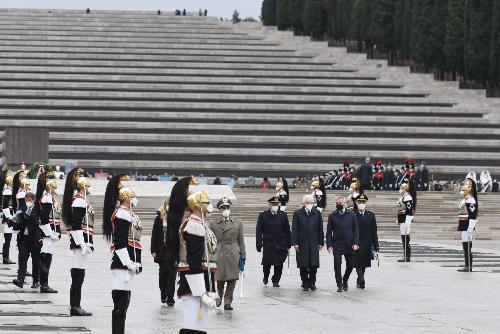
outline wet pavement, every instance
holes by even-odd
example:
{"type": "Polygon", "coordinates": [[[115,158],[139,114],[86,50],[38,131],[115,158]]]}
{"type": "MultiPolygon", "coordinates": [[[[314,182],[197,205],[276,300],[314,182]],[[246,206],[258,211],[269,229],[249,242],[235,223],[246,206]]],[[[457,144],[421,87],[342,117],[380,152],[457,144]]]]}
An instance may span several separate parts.
{"type": "MultiPolygon", "coordinates": [[[[367,289],[363,290],[356,289],[356,274],[351,275],[349,292],[337,293],[333,273],[333,259],[324,249],[321,253],[321,267],[318,272],[317,291],[302,292],[294,256],[290,256],[290,276],[285,263],[281,287],[263,286],[259,254],[255,249],[255,238],[246,237],[248,257],[244,286],[244,297],[240,297],[240,282],[235,291],[234,311],[215,311],[210,314],[208,332],[225,334],[268,333],[278,334],[334,332],[344,333],[498,333],[500,322],[498,311],[500,307],[500,252],[483,249],[476,253],[476,273],[460,273],[455,270],[462,264],[461,244],[448,245],[444,248],[425,243],[413,244],[413,263],[396,263],[401,247],[397,241],[385,240],[382,245],[380,268],[376,266],[366,270],[367,289]]],[[[68,317],[71,255],[65,235],[58,245],[51,271],[51,287],[60,290],[58,294],[43,295],[30,288],[31,280],[28,276],[24,290],[10,283],[16,273],[17,265],[0,265],[0,333],[61,333],[74,332],[111,333],[111,298],[112,276],[109,266],[111,257],[107,246],[101,237],[96,237],[96,250],[90,258],[82,298],[82,308],[94,313],[92,317],[78,318],[68,317]]],[[[136,277],[127,319],[127,333],[177,333],[182,323],[182,310],[180,301],[172,308],[161,305],[157,281],[158,267],[145,250],[143,273],[136,277]]],[[[149,236],[143,237],[143,249],[149,250],[149,236]]],[[[13,259],[18,252],[12,247],[13,259]]]]}

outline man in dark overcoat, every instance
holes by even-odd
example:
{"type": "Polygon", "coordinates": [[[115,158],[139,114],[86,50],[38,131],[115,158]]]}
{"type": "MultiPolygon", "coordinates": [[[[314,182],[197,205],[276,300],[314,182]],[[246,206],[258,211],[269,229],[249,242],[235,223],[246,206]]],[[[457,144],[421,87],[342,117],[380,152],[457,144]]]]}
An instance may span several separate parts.
{"type": "Polygon", "coordinates": [[[345,198],[338,196],[336,199],[336,210],[330,214],[328,220],[326,240],[329,253],[334,255],[334,264],[335,276],[338,289],[337,292],[348,291],[348,281],[353,268],[354,254],[359,248],[359,232],[355,214],[345,208],[345,198]],[[344,276],[342,276],[341,268],[342,260],[343,255],[346,262],[346,268],[344,276]]]}
{"type": "Polygon", "coordinates": [[[277,195],[268,200],[269,206],[269,210],[260,213],[258,217],[256,229],[256,247],[258,252],[262,252],[262,262],[264,275],[263,280],[264,285],[267,285],[270,273],[271,266],[274,266],[274,274],[271,279],[274,287],[279,287],[279,283],[283,268],[283,264],[287,258],[289,249],[291,246],[291,239],[290,226],[286,212],[279,210],[280,199],[277,195]]]}
{"type": "Polygon", "coordinates": [[[292,244],[295,249],[297,266],[299,269],[302,282],[302,287],[304,291],[312,290],[316,290],[316,274],[319,267],[319,252],[324,245],[324,240],[323,221],[320,213],[313,205],[316,199],[311,195],[305,195],[303,199],[303,207],[294,212],[292,226],[292,244]]]}
{"type": "Polygon", "coordinates": [[[366,210],[366,203],[368,199],[363,193],[356,201],[358,205],[358,211],[355,213],[359,231],[359,249],[355,256],[355,266],[357,274],[357,288],[364,289],[365,287],[365,268],[371,267],[372,249],[378,252],[380,248],[378,240],[377,227],[375,214],[373,212],[366,210]]]}

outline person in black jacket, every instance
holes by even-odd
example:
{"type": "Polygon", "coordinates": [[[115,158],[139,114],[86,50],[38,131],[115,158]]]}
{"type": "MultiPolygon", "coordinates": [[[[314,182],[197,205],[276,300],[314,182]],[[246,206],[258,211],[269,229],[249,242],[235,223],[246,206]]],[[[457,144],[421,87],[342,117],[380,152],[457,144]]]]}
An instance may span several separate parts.
{"type": "Polygon", "coordinates": [[[140,240],[142,232],[142,226],[141,221],[137,215],[133,212],[133,208],[137,206],[138,202],[135,192],[131,189],[124,186],[121,182],[131,180],[128,176],[123,174],[119,174],[112,177],[109,181],[105,193],[103,209],[103,235],[108,242],[112,240],[111,249],[113,253],[111,264],[111,268],[114,277],[113,286],[111,293],[114,306],[112,313],[112,334],[124,334],[126,317],[131,296],[131,290],[134,277],[142,271],[141,258],[141,248],[140,240]]]}
{"type": "Polygon", "coordinates": [[[168,204],[169,199],[167,198],[157,212],[157,216],[155,219],[152,231],[151,240],[151,253],[155,262],[159,264],[159,285],[161,296],[161,302],[171,307],[175,304],[174,296],[175,292],[175,283],[177,274],[174,266],[170,265],[167,259],[167,254],[168,250],[166,242],[168,204]]]}
{"type": "Polygon", "coordinates": [[[365,268],[371,267],[372,249],[374,249],[378,253],[380,248],[378,240],[377,227],[375,214],[373,212],[366,210],[365,206],[368,199],[364,194],[361,194],[356,201],[358,210],[359,211],[355,212],[358,225],[359,235],[359,249],[355,256],[355,266],[357,274],[357,288],[364,289],[365,287],[365,268]]]}
{"type": "Polygon", "coordinates": [[[28,258],[31,256],[33,265],[33,283],[32,288],[38,288],[39,284],[38,281],[39,277],[40,251],[41,247],[40,242],[40,230],[38,226],[39,216],[39,212],[37,206],[35,206],[35,196],[32,192],[27,192],[24,198],[25,200],[25,204],[22,210],[18,211],[9,223],[13,226],[14,230],[19,231],[17,239],[19,254],[18,253],[19,263],[17,278],[13,280],[13,284],[21,288],[23,287],[26,274],[28,258]]]}
{"type": "Polygon", "coordinates": [[[274,287],[279,287],[279,282],[281,278],[284,263],[288,256],[288,251],[291,245],[291,238],[290,227],[287,214],[279,209],[280,199],[276,195],[268,200],[270,209],[259,214],[256,229],[256,247],[258,252],[262,251],[263,279],[264,285],[267,285],[270,273],[271,266],[274,266],[274,274],[271,279],[274,287]]]}
{"type": "Polygon", "coordinates": [[[328,220],[326,240],[329,253],[334,255],[334,264],[335,276],[338,289],[337,292],[348,291],[348,281],[353,268],[354,254],[359,248],[359,232],[355,214],[345,208],[345,198],[338,196],[336,199],[336,210],[330,214],[328,220]],[[341,270],[342,256],[344,256],[346,263],[346,270],[343,278],[341,270]]]}
{"type": "Polygon", "coordinates": [[[324,239],[323,222],[321,214],[317,209],[313,207],[315,200],[312,195],[305,195],[303,199],[304,206],[294,212],[292,227],[292,244],[295,249],[297,266],[300,270],[300,274],[302,282],[302,287],[304,291],[312,290],[316,290],[316,274],[320,264],[319,257],[319,251],[324,247],[324,239]]]}

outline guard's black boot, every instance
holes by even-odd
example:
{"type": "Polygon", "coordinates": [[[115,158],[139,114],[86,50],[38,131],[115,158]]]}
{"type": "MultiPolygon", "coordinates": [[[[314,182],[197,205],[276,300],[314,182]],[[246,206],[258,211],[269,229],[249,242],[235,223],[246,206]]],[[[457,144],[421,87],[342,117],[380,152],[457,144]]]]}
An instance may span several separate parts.
{"type": "Polygon", "coordinates": [[[70,316],[90,316],[93,314],[82,309],[80,305],[81,297],[81,292],[85,274],[85,270],[83,269],[72,268],[71,270],[72,282],[70,292],[70,316]]]}
{"type": "Polygon", "coordinates": [[[469,242],[468,248],[469,254],[469,272],[472,272],[473,266],[473,259],[472,246],[472,242],[473,241],[469,242]]]}
{"type": "Polygon", "coordinates": [[[129,303],[130,297],[130,291],[122,290],[112,290],[112,297],[114,305],[114,308],[112,312],[112,334],[125,334],[125,325],[126,315],[129,303]]]}
{"type": "Polygon", "coordinates": [[[398,262],[406,262],[406,258],[407,247],[407,243],[405,239],[406,236],[405,235],[401,235],[402,244],[403,248],[403,253],[400,259],[398,259],[398,262]]]}
{"type": "Polygon", "coordinates": [[[463,267],[458,269],[457,271],[462,272],[468,272],[469,270],[469,254],[468,243],[466,242],[462,242],[464,255],[465,264],[463,267]]]}
{"type": "Polygon", "coordinates": [[[41,253],[40,256],[40,292],[43,293],[57,293],[58,291],[54,289],[51,288],[48,284],[48,280],[50,268],[52,260],[52,254],[41,253]]]}

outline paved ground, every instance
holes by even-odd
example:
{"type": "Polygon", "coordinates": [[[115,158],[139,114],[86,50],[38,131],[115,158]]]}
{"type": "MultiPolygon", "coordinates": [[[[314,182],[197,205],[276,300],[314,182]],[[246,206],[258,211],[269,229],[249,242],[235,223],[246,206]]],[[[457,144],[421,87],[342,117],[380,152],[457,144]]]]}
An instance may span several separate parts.
{"type": "MultiPolygon", "coordinates": [[[[322,265],[318,274],[318,291],[304,293],[300,288],[299,274],[292,256],[290,276],[284,275],[280,289],[262,285],[259,254],[254,249],[254,238],[247,238],[248,256],[244,298],[236,298],[233,312],[217,311],[210,315],[210,333],[309,333],[332,331],[339,333],[497,333],[500,326],[498,311],[500,307],[500,274],[496,273],[500,266],[500,252],[483,249],[484,253],[477,256],[477,273],[457,273],[456,268],[462,261],[461,253],[456,251],[460,245],[452,245],[439,249],[434,243],[414,245],[415,261],[409,264],[395,263],[400,251],[399,242],[387,240],[383,244],[383,253],[380,268],[374,267],[367,272],[367,290],[355,289],[355,273],[351,278],[351,289],[346,293],[337,294],[333,276],[333,261],[326,251],[322,252],[322,265]]],[[[91,331],[95,333],[110,333],[112,301],[110,293],[112,277],[109,267],[110,255],[103,240],[97,237],[97,251],[91,257],[84,287],[82,306],[95,314],[89,318],[68,318],[70,257],[67,238],[61,241],[54,258],[51,285],[61,292],[54,295],[42,295],[31,290],[28,284],[23,291],[9,283],[18,267],[0,265],[0,333],[14,331],[21,333],[33,331],[44,333],[91,331]]],[[[144,271],[136,279],[127,321],[128,333],[177,333],[182,320],[181,301],[173,309],[160,305],[157,283],[157,267],[149,256],[145,256],[144,271]]],[[[144,249],[149,247],[149,239],[144,237],[144,249]]]]}

